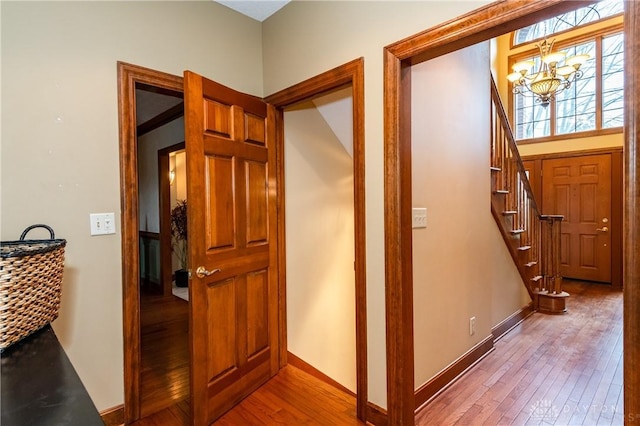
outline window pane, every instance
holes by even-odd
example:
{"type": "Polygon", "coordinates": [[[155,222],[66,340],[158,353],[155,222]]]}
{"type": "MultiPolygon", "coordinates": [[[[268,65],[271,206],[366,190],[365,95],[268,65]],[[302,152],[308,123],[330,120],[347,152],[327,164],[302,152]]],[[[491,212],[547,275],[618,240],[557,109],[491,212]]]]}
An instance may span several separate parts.
{"type": "Polygon", "coordinates": [[[602,59],[602,88],[603,92],[602,99],[602,128],[610,128],[623,126],[624,105],[624,33],[619,33],[604,37],[603,36],[602,43],[603,54],[602,59]]]}
{"type": "Polygon", "coordinates": [[[534,122],[534,132],[533,137],[536,138],[540,137],[549,136],[550,134],[550,121],[551,120],[547,119],[543,121],[534,122]]]}
{"type": "Polygon", "coordinates": [[[587,54],[591,57],[581,68],[583,75],[572,83],[568,88],[561,92],[556,97],[556,134],[560,135],[582,131],[592,130],[596,128],[595,117],[596,106],[595,51],[595,41],[561,49],[570,57],[579,54],[587,54]]]}
{"type": "Polygon", "coordinates": [[[516,31],[514,39],[514,45],[518,45],[530,41],[547,37],[570,28],[594,22],[624,12],[624,2],[621,0],[603,0],[591,6],[575,10],[524,28],[516,31]]]}
{"type": "Polygon", "coordinates": [[[614,109],[603,112],[603,123],[602,127],[607,128],[622,127],[624,123],[624,111],[623,107],[618,109],[614,109]]]}
{"type": "Polygon", "coordinates": [[[596,91],[596,78],[586,78],[582,78],[577,80],[574,84],[576,93],[583,95],[595,95],[596,91]]]}
{"type": "MultiPolygon", "coordinates": [[[[516,139],[527,139],[535,137],[550,136],[550,111],[548,107],[544,107],[536,103],[532,103],[531,106],[520,108],[515,111],[515,135],[516,139]]],[[[516,98],[528,98],[528,97],[518,94],[517,93],[516,98]]]]}
{"type": "Polygon", "coordinates": [[[593,130],[595,129],[595,125],[596,117],[594,112],[589,114],[581,114],[576,116],[576,127],[575,131],[578,132],[593,130]]]}
{"type": "Polygon", "coordinates": [[[617,73],[603,75],[603,92],[605,92],[623,89],[624,85],[624,72],[615,72],[617,73]]]}
{"type": "Polygon", "coordinates": [[[524,139],[528,139],[532,137],[533,137],[532,127],[531,123],[521,123],[516,125],[515,133],[515,137],[517,140],[524,139]]]}
{"type": "Polygon", "coordinates": [[[608,74],[621,71],[624,69],[624,52],[618,53],[603,57],[602,63],[603,67],[603,74],[608,74]]]}
{"type": "Polygon", "coordinates": [[[622,53],[623,49],[624,33],[619,33],[610,36],[604,37],[602,42],[603,56],[604,57],[618,53],[622,53]]]}
{"type": "Polygon", "coordinates": [[[622,109],[624,106],[624,95],[622,90],[616,91],[603,93],[603,111],[615,109],[622,109]]]}

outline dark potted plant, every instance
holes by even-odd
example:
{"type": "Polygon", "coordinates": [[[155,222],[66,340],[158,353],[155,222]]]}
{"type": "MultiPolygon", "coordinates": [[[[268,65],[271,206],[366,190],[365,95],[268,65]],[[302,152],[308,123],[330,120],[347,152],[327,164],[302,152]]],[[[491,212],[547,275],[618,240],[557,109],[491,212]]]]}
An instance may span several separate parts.
{"type": "Polygon", "coordinates": [[[175,282],[178,287],[188,287],[187,254],[187,200],[178,200],[176,207],[172,209],[170,218],[171,224],[172,247],[172,251],[177,255],[180,266],[180,269],[175,271],[175,282]]]}

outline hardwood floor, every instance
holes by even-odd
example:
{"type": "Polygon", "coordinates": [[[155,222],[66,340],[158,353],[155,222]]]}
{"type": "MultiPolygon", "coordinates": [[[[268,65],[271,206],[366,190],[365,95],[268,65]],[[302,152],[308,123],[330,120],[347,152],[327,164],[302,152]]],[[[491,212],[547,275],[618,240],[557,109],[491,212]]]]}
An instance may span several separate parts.
{"type": "Polygon", "coordinates": [[[559,316],[534,314],[496,343],[496,349],[468,373],[419,411],[416,416],[416,424],[421,425],[623,425],[622,292],[603,285],[565,281],[564,289],[571,294],[568,304],[568,314],[559,316]]]}
{"type": "MultiPolygon", "coordinates": [[[[356,418],[355,398],[292,366],[287,366],[268,382],[245,399],[216,422],[213,424],[223,426],[306,425],[365,425],[356,418]]],[[[134,423],[135,426],[189,426],[189,408],[188,401],[184,400],[153,415],[134,423]]]]}
{"type": "Polygon", "coordinates": [[[141,413],[143,417],[175,404],[189,396],[189,360],[188,337],[188,303],[172,295],[166,297],[154,295],[143,291],[141,295],[141,365],[142,369],[141,386],[141,413]]]}
{"type": "MultiPolygon", "coordinates": [[[[568,303],[569,313],[561,316],[534,314],[496,343],[496,349],[469,372],[419,411],[416,416],[417,425],[623,425],[622,390],[622,292],[603,285],[566,281],[564,288],[572,295],[568,303]]],[[[294,367],[288,366],[214,424],[219,425],[361,425],[356,416],[354,398],[294,367]]],[[[135,423],[136,426],[189,426],[189,403],[175,392],[171,405],[135,423]]],[[[153,342],[161,327],[176,328],[175,334],[167,333],[173,343],[182,338],[186,349],[187,328],[180,334],[176,329],[187,326],[176,320],[166,325],[166,306],[145,317],[144,324],[149,331],[147,338],[153,342]]],[[[160,372],[171,370],[167,363],[157,366],[154,374],[142,362],[151,387],[170,382],[169,375],[160,372]]],[[[188,394],[188,367],[177,361],[173,367],[183,367],[185,380],[180,382],[188,394]]],[[[183,305],[170,303],[171,309],[186,309],[186,303],[180,301],[183,305]]],[[[158,300],[149,300],[158,308],[163,304],[158,300]]],[[[187,352],[177,357],[189,357],[187,352]]]]}

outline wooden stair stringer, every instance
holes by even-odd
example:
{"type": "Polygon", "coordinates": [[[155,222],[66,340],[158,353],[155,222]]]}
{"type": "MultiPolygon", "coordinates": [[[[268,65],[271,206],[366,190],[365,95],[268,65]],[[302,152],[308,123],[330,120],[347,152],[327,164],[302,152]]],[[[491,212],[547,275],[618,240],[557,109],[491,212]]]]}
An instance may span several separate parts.
{"type": "Polygon", "coordinates": [[[533,302],[533,308],[538,310],[538,300],[537,293],[531,288],[530,281],[533,277],[529,268],[525,265],[530,261],[522,258],[529,255],[523,255],[520,249],[520,238],[518,234],[514,235],[511,231],[511,218],[507,215],[502,214],[505,208],[503,195],[493,193],[491,201],[491,207],[492,215],[499,229],[505,243],[517,269],[522,279],[524,285],[533,302]]]}

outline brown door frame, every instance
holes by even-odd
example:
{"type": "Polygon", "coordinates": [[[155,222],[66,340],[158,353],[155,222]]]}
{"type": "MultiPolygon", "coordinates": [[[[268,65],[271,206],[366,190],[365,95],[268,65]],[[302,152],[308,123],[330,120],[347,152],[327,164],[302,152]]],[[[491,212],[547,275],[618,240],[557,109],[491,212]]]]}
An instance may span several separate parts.
{"type": "MultiPolygon", "coordinates": [[[[385,269],[387,390],[388,425],[405,425],[414,423],[415,403],[413,325],[413,307],[411,211],[411,93],[410,66],[455,51],[590,3],[558,0],[540,2],[500,0],[388,46],[384,50],[384,137],[385,169],[385,269]]],[[[640,28],[640,2],[625,2],[625,143],[624,248],[624,339],[627,343],[624,348],[624,406],[627,422],[640,419],[640,346],[631,342],[640,342],[640,210],[636,199],[640,191],[640,148],[638,144],[640,132],[640,108],[635,108],[640,102],[640,73],[636,72],[640,64],[640,41],[635,35],[640,28]]]]}
{"type": "MultiPolygon", "coordinates": [[[[277,108],[278,123],[283,123],[282,118],[286,107],[336,89],[351,85],[353,102],[353,129],[354,213],[354,225],[356,324],[356,386],[357,414],[359,419],[366,420],[368,399],[367,370],[366,282],[366,246],[365,235],[366,231],[365,212],[364,105],[364,58],[359,58],[290,87],[266,97],[266,101],[277,108]]],[[[280,352],[281,367],[287,364],[286,325],[286,265],[285,228],[279,225],[278,266],[280,273],[279,287],[280,307],[280,352]]],[[[278,224],[285,224],[284,152],[284,128],[276,128],[277,152],[278,224]]]]}
{"type": "Polygon", "coordinates": [[[139,227],[136,117],[135,96],[136,84],[139,83],[180,92],[184,91],[181,77],[122,62],[117,62],[118,78],[118,94],[120,161],[121,222],[122,242],[123,329],[124,371],[124,419],[127,424],[140,418],[141,407],[140,392],[141,363],[140,358],[140,315],[139,260],[138,231],[139,227]]]}
{"type": "Polygon", "coordinates": [[[159,211],[160,245],[160,271],[163,293],[166,296],[172,294],[172,285],[173,275],[172,266],[171,229],[171,202],[170,179],[166,172],[169,168],[170,160],[169,161],[170,154],[177,151],[184,150],[185,146],[184,141],[177,144],[158,150],[158,171],[159,193],[159,211]]]}
{"type": "MultiPolygon", "coordinates": [[[[139,400],[141,371],[140,360],[139,272],[138,221],[138,190],[135,87],[137,83],[183,92],[183,78],[154,70],[118,61],[118,95],[120,150],[120,166],[122,226],[123,335],[124,365],[124,422],[132,422],[140,418],[141,405],[139,400]]],[[[358,417],[365,420],[367,411],[367,390],[366,283],[364,163],[364,61],[360,58],[270,96],[265,100],[278,108],[278,120],[282,119],[284,108],[295,103],[343,86],[351,85],[353,98],[354,156],[354,191],[356,307],[356,335],[357,407],[358,417]]],[[[277,238],[278,243],[279,287],[279,309],[280,367],[286,365],[286,281],[284,235],[284,227],[280,225],[277,238]]],[[[277,157],[278,223],[284,223],[284,129],[277,127],[277,157]]]]}

